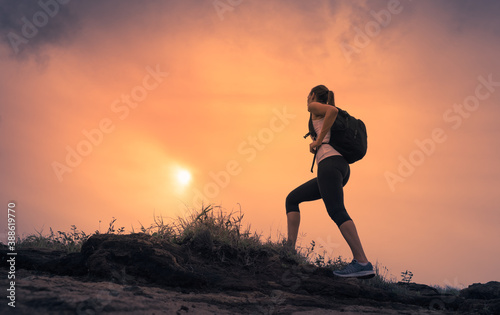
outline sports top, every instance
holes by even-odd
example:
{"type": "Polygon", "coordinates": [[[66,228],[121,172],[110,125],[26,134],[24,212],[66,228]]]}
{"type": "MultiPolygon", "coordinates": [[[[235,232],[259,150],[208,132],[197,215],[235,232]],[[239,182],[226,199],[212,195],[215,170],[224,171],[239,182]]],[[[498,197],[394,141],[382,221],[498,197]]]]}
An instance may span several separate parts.
{"type": "MultiPolygon", "coordinates": [[[[334,149],[331,145],[327,143],[330,139],[330,135],[331,131],[329,130],[323,140],[323,144],[316,150],[318,150],[316,156],[316,163],[318,164],[324,159],[328,157],[337,155],[341,155],[338,151],[334,149]]],[[[315,132],[318,136],[320,134],[323,126],[324,120],[324,116],[323,118],[316,120],[312,120],[315,132]]]]}

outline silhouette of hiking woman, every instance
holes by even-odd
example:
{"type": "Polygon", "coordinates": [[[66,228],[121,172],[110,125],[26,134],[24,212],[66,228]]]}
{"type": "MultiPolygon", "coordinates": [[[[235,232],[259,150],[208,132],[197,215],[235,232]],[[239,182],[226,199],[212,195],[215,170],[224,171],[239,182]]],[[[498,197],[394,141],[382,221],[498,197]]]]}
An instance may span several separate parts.
{"type": "Polygon", "coordinates": [[[286,207],[288,230],[288,246],[295,248],[300,221],[299,203],[322,199],[329,215],[339,228],[344,238],[352,251],[353,259],[351,263],[342,270],[337,270],[333,272],[336,276],[368,278],[374,276],[373,267],[365,255],[354,223],[348,214],[344,206],[343,189],[350,177],[350,168],[348,163],[340,153],[327,143],[330,139],[330,130],[336,119],[339,111],[334,105],[334,94],[323,85],[318,85],[312,89],[307,98],[307,107],[311,115],[312,121],[317,137],[310,145],[310,152],[316,154],[317,177],[308,181],[291,191],[286,199],[286,207]]]}

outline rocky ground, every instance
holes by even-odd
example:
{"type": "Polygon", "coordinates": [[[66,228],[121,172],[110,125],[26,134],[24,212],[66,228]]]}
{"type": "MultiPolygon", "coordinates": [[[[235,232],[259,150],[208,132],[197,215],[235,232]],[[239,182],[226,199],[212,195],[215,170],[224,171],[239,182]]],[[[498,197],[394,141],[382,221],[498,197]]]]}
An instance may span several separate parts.
{"type": "MultiPolygon", "coordinates": [[[[285,254],[261,250],[242,257],[236,249],[228,248],[214,254],[206,240],[202,238],[185,245],[157,241],[150,236],[142,234],[121,235],[101,234],[92,236],[82,247],[81,252],[69,254],[60,251],[36,249],[17,249],[15,269],[15,312],[21,314],[99,314],[104,313],[129,314],[360,314],[500,314],[500,283],[491,281],[485,284],[474,284],[456,294],[441,294],[434,288],[420,284],[385,285],[368,280],[334,278],[330,269],[299,264],[285,254]]],[[[9,257],[7,247],[0,248],[2,284],[8,288],[7,278],[9,257]]],[[[9,300],[5,296],[0,306],[0,314],[14,310],[7,304],[9,300]]]]}

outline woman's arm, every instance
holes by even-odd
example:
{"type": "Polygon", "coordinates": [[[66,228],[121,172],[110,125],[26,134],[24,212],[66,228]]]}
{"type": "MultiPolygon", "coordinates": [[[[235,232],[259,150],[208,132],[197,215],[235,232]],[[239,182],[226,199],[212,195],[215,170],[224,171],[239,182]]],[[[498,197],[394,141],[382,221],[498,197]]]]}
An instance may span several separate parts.
{"type": "Polygon", "coordinates": [[[310,102],[308,105],[308,111],[312,113],[317,116],[324,116],[324,120],[321,132],[317,137],[316,141],[311,144],[317,144],[310,150],[314,149],[321,144],[324,138],[333,125],[337,117],[338,113],[338,109],[332,105],[328,105],[316,102],[310,102]]]}

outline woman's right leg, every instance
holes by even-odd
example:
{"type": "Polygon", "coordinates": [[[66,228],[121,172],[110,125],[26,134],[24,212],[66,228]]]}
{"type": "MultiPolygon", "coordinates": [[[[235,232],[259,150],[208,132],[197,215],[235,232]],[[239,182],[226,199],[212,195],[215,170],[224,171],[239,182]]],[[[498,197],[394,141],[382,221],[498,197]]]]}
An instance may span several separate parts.
{"type": "Polygon", "coordinates": [[[317,182],[316,177],[298,187],[291,192],[289,194],[286,199],[286,207],[288,230],[288,245],[293,248],[295,248],[300,222],[300,217],[299,206],[300,202],[317,200],[321,198],[321,196],[317,182]]]}

